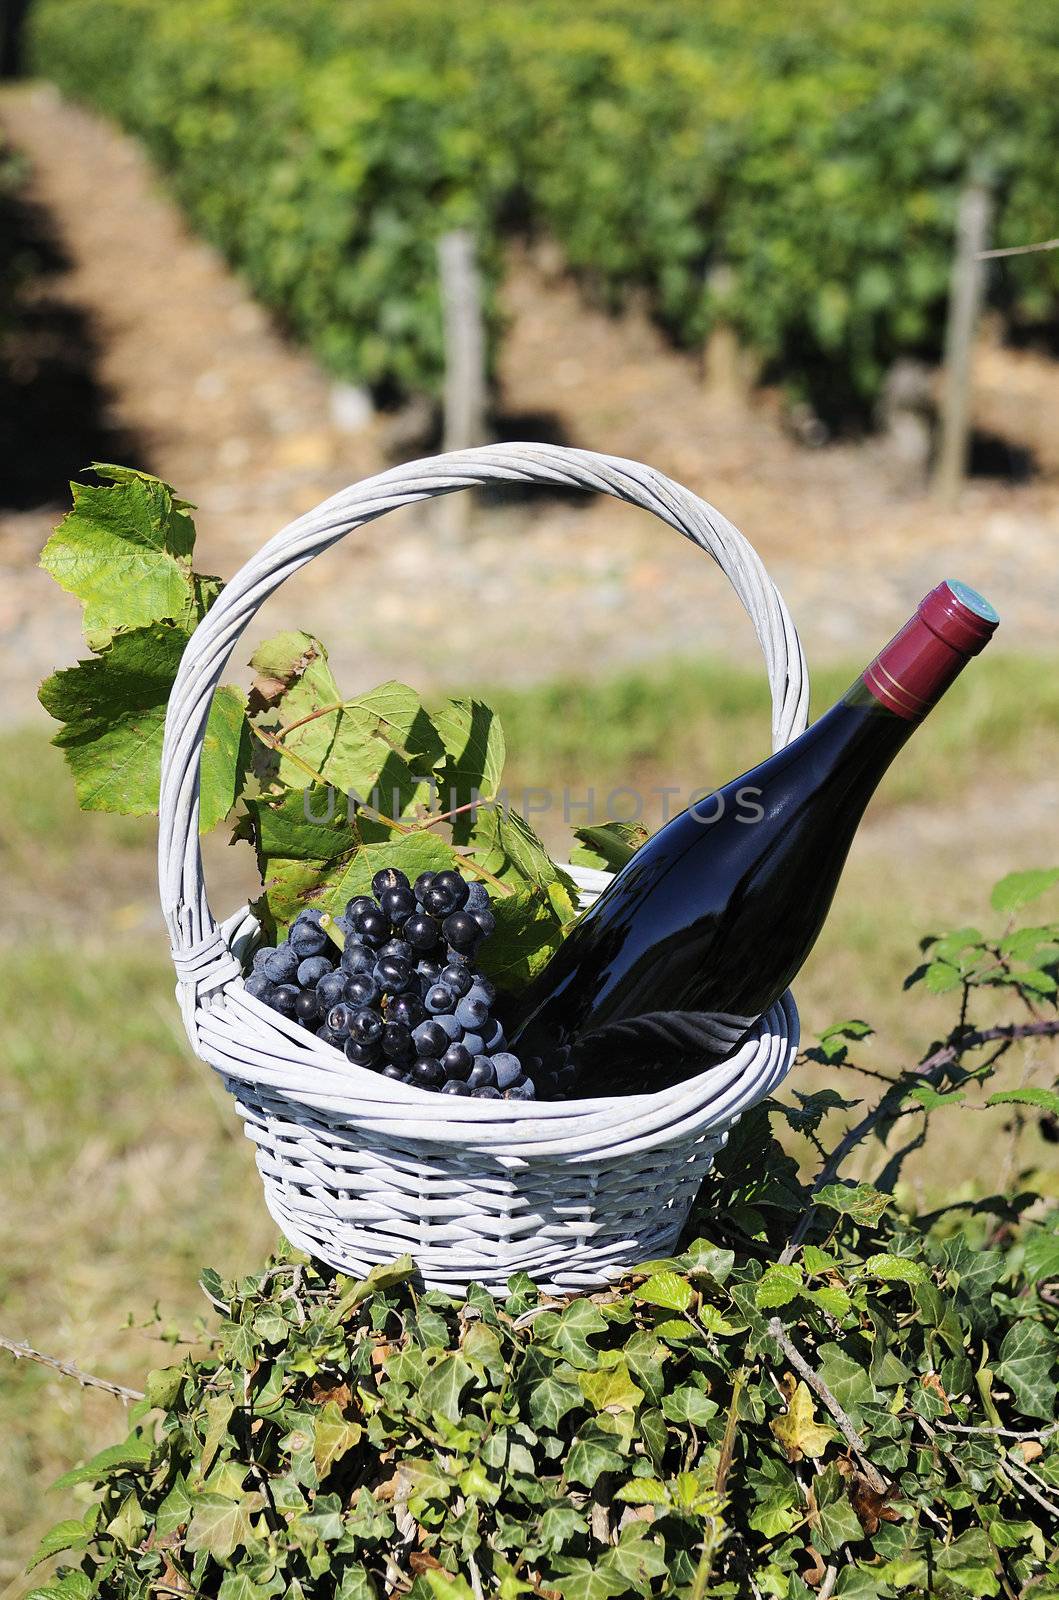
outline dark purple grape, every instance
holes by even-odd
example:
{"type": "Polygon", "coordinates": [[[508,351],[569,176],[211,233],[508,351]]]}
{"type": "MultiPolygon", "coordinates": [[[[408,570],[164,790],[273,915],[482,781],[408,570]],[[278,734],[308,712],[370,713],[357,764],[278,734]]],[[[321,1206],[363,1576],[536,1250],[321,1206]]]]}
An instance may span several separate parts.
{"type": "Polygon", "coordinates": [[[413,1062],[409,1074],[411,1081],[421,1087],[436,1088],[444,1082],[444,1072],[439,1060],[433,1057],[421,1056],[413,1062]]]}
{"type": "Polygon", "coordinates": [[[330,941],[326,932],[317,922],[298,919],[292,927],[288,936],[288,944],[300,959],[321,954],[327,949],[330,941]]]}
{"type": "Polygon", "coordinates": [[[365,1008],[356,1012],[351,1022],[350,1031],[351,1037],[363,1043],[374,1043],[380,1040],[384,1026],[383,1020],[377,1011],[365,1008]]]}
{"type": "Polygon", "coordinates": [[[453,1012],[456,1002],[456,997],[451,989],[440,983],[436,983],[429,988],[424,996],[424,1001],[427,1010],[432,1016],[444,1012],[453,1012]]]}
{"type": "Polygon", "coordinates": [[[431,885],[435,876],[434,872],[424,872],[418,876],[413,886],[413,890],[416,900],[422,903],[423,897],[431,885]]]}
{"type": "Polygon", "coordinates": [[[485,1048],[487,1054],[492,1055],[503,1048],[506,1042],[502,1025],[498,1021],[494,1023],[492,1033],[487,1031],[485,1037],[485,1048]]]}
{"type": "Polygon", "coordinates": [[[415,950],[424,952],[435,948],[439,941],[439,931],[437,921],[421,911],[408,918],[403,930],[405,937],[415,950]]]}
{"type": "Polygon", "coordinates": [[[307,989],[300,993],[295,1004],[295,1017],[305,1025],[311,1025],[321,1019],[321,1008],[318,995],[314,989],[307,989]]]}
{"type": "Polygon", "coordinates": [[[371,948],[378,948],[391,936],[392,928],[388,917],[378,907],[370,907],[359,910],[353,919],[353,924],[361,942],[371,948]]]}
{"type": "Polygon", "coordinates": [[[416,1054],[411,1031],[406,1025],[394,1022],[386,1022],[381,1037],[382,1052],[389,1060],[399,1062],[410,1062],[416,1054]]]}
{"type": "Polygon", "coordinates": [[[486,1027],[490,1015],[488,1005],[482,1000],[474,998],[469,994],[458,1001],[455,1007],[456,1018],[462,1027],[470,1031],[482,1031],[485,1035],[489,1031],[486,1027]]]}
{"type": "Polygon", "coordinates": [[[373,976],[381,991],[393,995],[397,995],[407,992],[412,986],[416,975],[411,964],[398,958],[390,957],[379,961],[374,968],[373,976]]]}
{"type": "Polygon", "coordinates": [[[444,937],[455,950],[461,952],[469,952],[475,949],[483,936],[474,916],[464,910],[457,910],[447,917],[443,924],[444,937]]]}
{"type": "Polygon", "coordinates": [[[333,963],[326,956],[320,955],[305,958],[299,965],[297,969],[297,982],[304,988],[314,988],[321,978],[326,976],[334,971],[333,963]]]}
{"type": "Polygon", "coordinates": [[[428,1015],[421,999],[413,994],[404,994],[393,999],[387,1006],[387,1019],[408,1026],[411,1030],[425,1021],[428,1015]]]}
{"type": "Polygon", "coordinates": [[[374,978],[367,974],[358,974],[348,978],[346,986],[346,995],[351,1004],[356,1008],[361,1008],[372,1005],[379,997],[379,990],[374,978]]]}
{"type": "Polygon", "coordinates": [[[496,994],[495,985],[478,973],[473,979],[472,986],[468,992],[471,997],[484,1001],[490,1008],[495,1000],[496,994]]]}
{"type": "Polygon", "coordinates": [[[441,1087],[441,1093],[446,1094],[465,1096],[470,1096],[472,1092],[464,1082],[454,1079],[450,1079],[441,1087]]]}
{"type": "Polygon", "coordinates": [[[424,911],[440,919],[447,917],[450,913],[457,909],[452,895],[439,887],[436,880],[423,896],[422,904],[424,911]]]}
{"type": "Polygon", "coordinates": [[[472,1056],[485,1055],[485,1047],[484,1040],[479,1033],[464,1031],[462,1041],[472,1056]]]}
{"type": "Polygon", "coordinates": [[[401,1067],[391,1062],[381,1068],[381,1075],[393,1081],[403,1083],[408,1081],[408,1076],[406,1071],[401,1067]]]}
{"type": "Polygon", "coordinates": [[[390,919],[394,926],[401,927],[415,911],[417,903],[414,895],[408,887],[400,887],[385,890],[380,897],[380,907],[390,919]]]}
{"type": "Polygon", "coordinates": [[[486,885],[481,882],[473,882],[467,885],[467,894],[464,907],[469,911],[483,910],[489,908],[489,894],[486,885]]]}
{"type": "Polygon", "coordinates": [[[418,963],[416,969],[417,974],[421,981],[424,991],[439,981],[442,968],[439,962],[428,957],[423,957],[418,963]]]}
{"type": "Polygon", "coordinates": [[[374,908],[374,899],[369,895],[359,895],[352,898],[347,902],[344,913],[345,917],[353,921],[359,911],[374,908]]]}
{"type": "Polygon", "coordinates": [[[324,1023],[317,1029],[316,1036],[319,1041],[326,1043],[340,1050],[343,1050],[343,1040],[337,1035],[324,1023]]]}
{"type": "Polygon", "coordinates": [[[413,1029],[412,1036],[416,1047],[421,1057],[439,1058],[450,1045],[447,1032],[432,1019],[423,1022],[413,1029]]]}
{"type": "Polygon", "coordinates": [[[341,1002],[329,1011],[325,1019],[327,1027],[337,1038],[344,1039],[349,1036],[353,1018],[356,1013],[356,1007],[346,1002],[341,1002]]]}
{"type": "Polygon", "coordinates": [[[469,913],[477,924],[483,937],[487,937],[495,931],[496,923],[494,914],[489,908],[477,909],[469,913]]]}
{"type": "Polygon", "coordinates": [[[295,986],[290,984],[279,984],[274,989],[267,1003],[283,1016],[294,1017],[296,1004],[301,991],[295,986]]]}
{"type": "Polygon", "coordinates": [[[447,1078],[463,1080],[467,1078],[473,1064],[473,1058],[463,1043],[452,1043],[441,1058],[441,1062],[447,1078]]]}
{"type": "Polygon", "coordinates": [[[393,867],[389,867],[378,870],[373,876],[371,885],[374,896],[379,897],[391,889],[409,889],[409,879],[405,873],[393,867]]]}
{"type": "Polygon", "coordinates": [[[473,977],[473,969],[474,957],[473,952],[456,951],[451,945],[446,948],[445,963],[454,967],[461,967],[468,971],[473,977]]]}
{"type": "Polygon", "coordinates": [[[472,976],[466,967],[454,964],[448,964],[441,970],[438,981],[447,985],[459,998],[467,994],[472,986],[472,976]]]}
{"type": "Polygon", "coordinates": [[[252,970],[256,972],[260,970],[271,955],[275,953],[275,946],[271,946],[266,945],[260,947],[255,951],[252,962],[252,970]]]}
{"type": "Polygon", "coordinates": [[[273,984],[291,984],[296,976],[300,958],[290,945],[282,945],[268,955],[262,969],[273,984]]]}
{"type": "Polygon", "coordinates": [[[466,1079],[472,1090],[488,1086],[494,1086],[496,1082],[496,1076],[492,1062],[488,1057],[480,1056],[475,1058],[466,1079]]]}
{"type": "Polygon", "coordinates": [[[386,942],[377,952],[377,960],[388,959],[400,959],[408,962],[414,967],[417,957],[413,948],[405,939],[395,938],[386,942]]]}
{"type": "Polygon", "coordinates": [[[345,971],[351,974],[370,973],[375,963],[376,958],[372,951],[358,941],[346,942],[341,958],[341,965],[345,971]]]}
{"type": "Polygon", "coordinates": [[[446,869],[436,874],[430,889],[434,891],[444,891],[451,901],[449,911],[463,907],[468,899],[469,885],[460,873],[452,869],[446,869]]]}
{"type": "Polygon", "coordinates": [[[502,1051],[493,1055],[491,1059],[497,1085],[502,1090],[509,1089],[522,1075],[522,1065],[518,1057],[509,1052],[502,1051]]]}
{"type": "Polygon", "coordinates": [[[247,993],[258,999],[267,1003],[273,989],[272,984],[263,970],[259,969],[254,971],[246,978],[244,986],[247,993]]]}
{"type": "Polygon", "coordinates": [[[499,1090],[494,1087],[486,1085],[472,1090],[472,1095],[477,1098],[494,1099],[498,1099],[502,1098],[499,1090]]]}
{"type": "Polygon", "coordinates": [[[370,1068],[380,1065],[382,1061],[382,1052],[378,1041],[370,1042],[350,1037],[345,1043],[344,1049],[347,1060],[356,1065],[366,1068],[370,1068]]]}
{"type": "Polygon", "coordinates": [[[320,1000],[322,1008],[325,1012],[345,998],[347,990],[347,974],[341,971],[333,971],[320,978],[316,988],[316,993],[320,1000]]]}
{"type": "Polygon", "coordinates": [[[510,1100],[536,1100],[535,1086],[531,1080],[524,1077],[516,1082],[503,1093],[503,1098],[510,1100]]]}
{"type": "Polygon", "coordinates": [[[464,1031],[452,1013],[441,1013],[434,1016],[431,1020],[435,1021],[446,1033],[450,1041],[454,1043],[463,1040],[464,1031]]]}

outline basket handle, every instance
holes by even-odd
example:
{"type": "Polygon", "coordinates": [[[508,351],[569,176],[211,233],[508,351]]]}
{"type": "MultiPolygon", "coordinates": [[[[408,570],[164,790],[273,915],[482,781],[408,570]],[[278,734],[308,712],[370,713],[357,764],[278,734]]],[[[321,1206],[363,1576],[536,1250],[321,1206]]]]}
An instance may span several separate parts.
{"type": "Polygon", "coordinates": [[[809,674],[799,638],[783,600],[751,545],[719,511],[658,471],[630,460],[547,444],[513,443],[470,449],[403,464],[347,488],[279,531],[228,583],[187,644],[169,700],[162,753],[159,816],[159,890],[178,972],[184,984],[207,978],[220,956],[221,938],[206,898],[198,831],[200,756],[211,699],[238,639],[261,606],[286,579],[347,534],[397,508],[462,489],[492,482],[537,483],[597,491],[649,510],[707,552],[729,578],[753,624],[765,658],[772,698],[772,748],[782,748],[807,726],[809,674]]]}

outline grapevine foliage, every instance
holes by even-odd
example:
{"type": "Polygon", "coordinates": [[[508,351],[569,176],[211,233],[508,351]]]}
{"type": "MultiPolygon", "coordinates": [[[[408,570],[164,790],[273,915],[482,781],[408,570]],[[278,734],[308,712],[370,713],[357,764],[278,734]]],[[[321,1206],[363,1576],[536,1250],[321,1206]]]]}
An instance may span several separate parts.
{"type": "MultiPolygon", "coordinates": [[[[454,867],[490,885],[497,928],[486,949],[489,975],[510,990],[530,976],[552,950],[576,911],[573,886],[501,790],[506,745],[498,717],[478,699],[452,698],[429,710],[410,687],[393,681],[350,699],[334,681],[324,644],[308,633],[289,630],[259,645],[250,661],[255,676],[249,694],[232,685],[217,690],[208,723],[200,769],[200,825],[204,831],[232,817],[233,838],[251,842],[260,868],[263,893],[255,908],[268,934],[285,928],[310,904],[340,915],[351,897],[366,892],[379,869],[395,865],[411,875],[454,867]]],[[[195,572],[192,508],[160,480],[124,468],[99,466],[100,485],[73,485],[74,507],[45,547],[41,564],[84,605],[84,628],[93,657],[48,678],[40,690],[41,703],[63,725],[55,740],[69,761],[81,808],[135,814],[156,812],[164,721],[168,697],[190,633],[223,589],[222,581],[195,572]]]]}
{"type": "MultiPolygon", "coordinates": [[[[810,398],[835,422],[867,414],[889,364],[902,353],[939,358],[959,192],[971,177],[983,177],[996,194],[996,244],[1025,244],[1054,234],[1053,158],[1059,113],[1059,44],[1053,11],[1033,0],[943,0],[926,11],[912,0],[879,0],[857,7],[656,0],[649,6],[589,0],[575,9],[557,0],[483,6],[470,0],[267,0],[42,0],[31,15],[37,68],[142,136],[197,225],[330,366],[387,394],[439,388],[444,362],[434,245],[443,229],[465,225],[477,235],[487,285],[498,280],[503,237],[513,229],[549,230],[594,297],[615,306],[635,289],[680,344],[696,347],[721,316],[769,372],[810,398]]],[[[1054,254],[1007,262],[990,276],[992,302],[1011,323],[1033,325],[1053,317],[1059,270],[1054,254]]]]}

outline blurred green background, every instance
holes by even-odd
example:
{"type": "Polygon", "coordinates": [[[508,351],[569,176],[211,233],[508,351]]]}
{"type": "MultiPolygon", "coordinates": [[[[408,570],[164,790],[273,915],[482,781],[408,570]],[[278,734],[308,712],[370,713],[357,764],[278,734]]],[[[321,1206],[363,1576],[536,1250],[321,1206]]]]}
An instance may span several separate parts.
{"type": "MultiPolygon", "coordinates": [[[[201,1265],[249,1270],[273,1240],[239,1119],[183,1037],[153,888],[153,824],[78,814],[34,686],[79,649],[78,609],[35,566],[42,543],[67,502],[65,480],[98,458],[150,467],[200,504],[200,565],[228,576],[289,518],[360,475],[439,446],[446,361],[435,246],[448,228],[471,232],[484,288],[490,437],[546,437],[647,460],[717,501],[757,545],[790,603],[814,668],[814,711],[823,710],[938,577],[965,576],[999,602],[1004,626],[886,780],[857,843],[828,927],[797,989],[806,1035],[853,1015],[875,1024],[870,1060],[888,1070],[916,1059],[951,1022],[950,1001],[900,989],[924,931],[988,921],[988,887],[1005,872],[1055,861],[1059,720],[1055,643],[1059,525],[1058,251],[1008,258],[988,269],[975,348],[969,473],[955,504],[930,493],[957,205],[970,182],[988,187],[997,248],[1054,236],[1059,14],[1035,3],[695,4],[329,0],[41,0],[29,9],[20,80],[0,92],[0,636],[4,681],[0,826],[0,1185],[5,1223],[0,1332],[136,1385],[166,1333],[193,1336],[201,1265]]],[[[700,556],[622,508],[547,495],[478,501],[459,528],[420,512],[316,565],[261,620],[319,632],[349,689],[389,676],[490,698],[506,725],[511,786],[566,783],[576,792],[712,785],[753,764],[767,749],[768,698],[746,622],[700,556]]],[[[122,1430],[119,1405],[0,1353],[0,1598],[24,1592],[23,1562],[61,1507],[45,1486],[64,1466],[122,1430]]],[[[1050,1155],[1031,1127],[1017,1153],[986,1118],[967,1117],[905,1173],[920,1200],[984,1192],[1050,1155]]],[[[207,853],[214,908],[226,911],[252,888],[248,861],[215,838],[207,853]]],[[[570,836],[555,814],[539,821],[557,855],[570,836]]],[[[1010,1064],[1014,1074],[1048,1068],[1045,1047],[1010,1064]]]]}

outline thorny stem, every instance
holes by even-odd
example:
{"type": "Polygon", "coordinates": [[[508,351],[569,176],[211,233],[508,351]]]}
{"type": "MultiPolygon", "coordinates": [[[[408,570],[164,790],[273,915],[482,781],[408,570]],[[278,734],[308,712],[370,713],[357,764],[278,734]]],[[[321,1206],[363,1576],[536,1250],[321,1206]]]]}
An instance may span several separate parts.
{"type": "Polygon", "coordinates": [[[768,1324],[768,1332],[779,1344],[790,1363],[810,1387],[815,1391],[834,1419],[874,1490],[882,1495],[887,1491],[888,1485],[864,1453],[858,1433],[851,1419],[823,1379],[815,1372],[790,1339],[778,1317],[773,1317],[768,1324]]]}
{"type": "Polygon", "coordinates": [[[143,1392],[85,1373],[75,1365],[49,1356],[24,1343],[14,1341],[0,1335],[0,1347],[10,1352],[17,1359],[31,1359],[64,1375],[72,1378],[84,1387],[98,1388],[129,1403],[144,1399],[143,1392]]]}
{"type": "MultiPolygon", "coordinates": [[[[911,1071],[896,1081],[897,1085],[936,1080],[943,1070],[968,1051],[987,1043],[999,1041],[1005,1046],[1020,1039],[1059,1036],[1059,1018],[1023,1024],[1004,1025],[966,1033],[942,1046],[911,1071]]],[[[781,1264],[791,1263],[810,1226],[814,1217],[813,1196],[836,1177],[846,1158],[880,1122],[906,1113],[896,1109],[889,1095],[885,1097],[845,1134],[811,1186],[808,1204],[779,1259],[781,1264]]]]}

